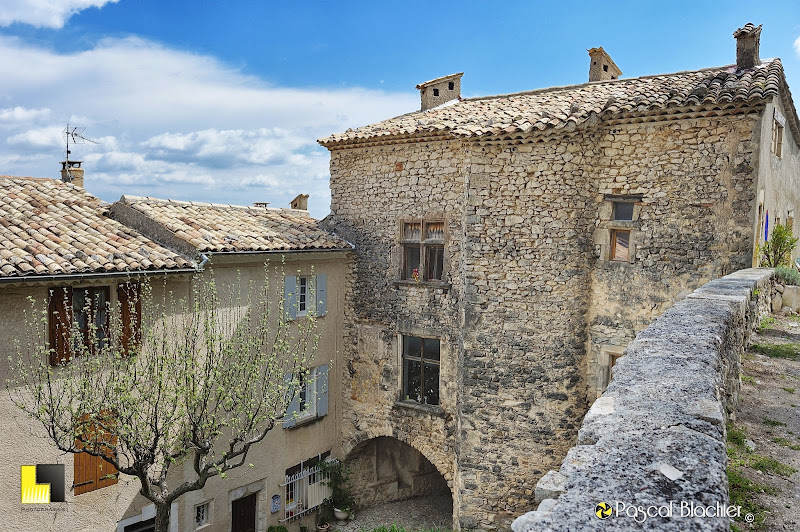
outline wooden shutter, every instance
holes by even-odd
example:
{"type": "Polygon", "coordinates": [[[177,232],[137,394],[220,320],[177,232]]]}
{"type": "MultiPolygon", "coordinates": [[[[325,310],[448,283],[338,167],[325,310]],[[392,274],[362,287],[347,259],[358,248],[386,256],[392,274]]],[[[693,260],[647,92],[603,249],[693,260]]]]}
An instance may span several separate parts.
{"type": "Polygon", "coordinates": [[[284,280],[284,307],[285,319],[288,321],[296,319],[297,315],[297,276],[286,276],[284,280]]]}
{"type": "MultiPolygon", "coordinates": [[[[94,456],[87,453],[75,453],[74,458],[74,476],[73,483],[74,495],[78,495],[116,484],[118,480],[118,472],[115,467],[98,456],[94,456]]],[[[96,441],[98,451],[103,448],[103,443],[108,443],[114,446],[117,441],[116,437],[98,428],[92,423],[87,423],[84,427],[84,439],[87,443],[82,442],[76,438],[75,445],[76,449],[91,447],[96,441]]]]}
{"type": "Polygon", "coordinates": [[[57,287],[49,290],[48,313],[48,328],[50,352],[50,365],[56,365],[68,362],[71,358],[70,331],[72,319],[72,287],[57,287]]]}
{"type": "Polygon", "coordinates": [[[320,274],[315,276],[316,306],[316,316],[324,316],[327,312],[327,278],[326,274],[320,274]]]}
{"type": "Polygon", "coordinates": [[[141,288],[139,283],[122,283],[118,285],[117,291],[118,301],[121,308],[121,319],[122,323],[121,338],[121,346],[125,355],[129,355],[134,354],[141,342],[141,288]]]}
{"type": "Polygon", "coordinates": [[[328,414],[328,377],[329,365],[318,366],[316,374],[316,389],[317,411],[317,417],[322,417],[328,414]]]}

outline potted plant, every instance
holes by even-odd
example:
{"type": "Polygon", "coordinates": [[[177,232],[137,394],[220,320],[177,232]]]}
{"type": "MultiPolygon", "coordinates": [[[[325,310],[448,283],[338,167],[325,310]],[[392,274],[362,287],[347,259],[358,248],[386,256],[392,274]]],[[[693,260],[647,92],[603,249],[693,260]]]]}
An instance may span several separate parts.
{"type": "Polygon", "coordinates": [[[352,494],[350,483],[350,478],[351,472],[348,466],[344,462],[337,460],[322,462],[322,470],[327,476],[326,485],[331,488],[331,496],[325,499],[325,503],[333,512],[335,517],[339,520],[344,520],[348,518],[355,504],[355,500],[352,494]]]}

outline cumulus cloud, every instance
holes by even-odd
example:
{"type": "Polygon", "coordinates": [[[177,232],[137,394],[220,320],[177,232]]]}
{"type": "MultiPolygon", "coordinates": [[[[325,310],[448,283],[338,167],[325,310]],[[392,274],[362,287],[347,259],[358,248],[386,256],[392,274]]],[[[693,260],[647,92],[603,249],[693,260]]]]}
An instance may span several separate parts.
{"type": "Polygon", "coordinates": [[[0,109],[0,123],[6,124],[13,123],[27,123],[39,121],[39,120],[48,118],[50,114],[50,108],[28,109],[17,105],[16,107],[4,109],[0,109]]]}
{"type": "Polygon", "coordinates": [[[268,201],[275,205],[286,205],[298,193],[311,193],[310,208],[315,216],[325,216],[329,207],[327,151],[316,144],[317,138],[417,109],[418,103],[415,93],[400,94],[357,88],[280,87],[231,67],[211,57],[176,50],[136,37],[102,40],[88,50],[65,54],[0,35],[0,76],[5,81],[0,100],[0,124],[7,133],[5,143],[0,142],[0,174],[56,176],[64,149],[61,133],[67,122],[87,127],[85,136],[100,142],[73,147],[73,158],[84,160],[87,189],[111,202],[124,193],[228,203],[268,201]]]}
{"type": "Polygon", "coordinates": [[[7,26],[17,22],[38,27],[61,28],[71,16],[85,9],[93,7],[100,8],[109,3],[115,3],[119,0],[3,0],[3,4],[0,8],[0,26],[7,26]]]}

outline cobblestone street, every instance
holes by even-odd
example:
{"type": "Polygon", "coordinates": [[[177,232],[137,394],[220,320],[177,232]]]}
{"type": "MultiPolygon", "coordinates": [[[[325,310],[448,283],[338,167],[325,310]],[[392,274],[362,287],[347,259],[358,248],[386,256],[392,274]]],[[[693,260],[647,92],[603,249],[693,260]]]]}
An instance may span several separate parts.
{"type": "Polygon", "coordinates": [[[432,528],[437,528],[448,530],[452,529],[452,502],[450,496],[437,496],[423,497],[388,503],[362,510],[356,513],[355,518],[344,524],[333,523],[332,528],[341,532],[358,532],[364,530],[371,530],[383,526],[388,527],[395,524],[408,530],[428,530],[432,528]]]}

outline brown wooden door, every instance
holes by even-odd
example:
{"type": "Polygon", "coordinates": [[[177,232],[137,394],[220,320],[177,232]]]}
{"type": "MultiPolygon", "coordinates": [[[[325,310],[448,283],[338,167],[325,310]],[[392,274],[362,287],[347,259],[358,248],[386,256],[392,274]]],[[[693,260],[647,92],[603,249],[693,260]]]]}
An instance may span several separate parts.
{"type": "Polygon", "coordinates": [[[256,494],[251,495],[232,501],[232,532],[255,532],[256,520],[256,494]]]}

